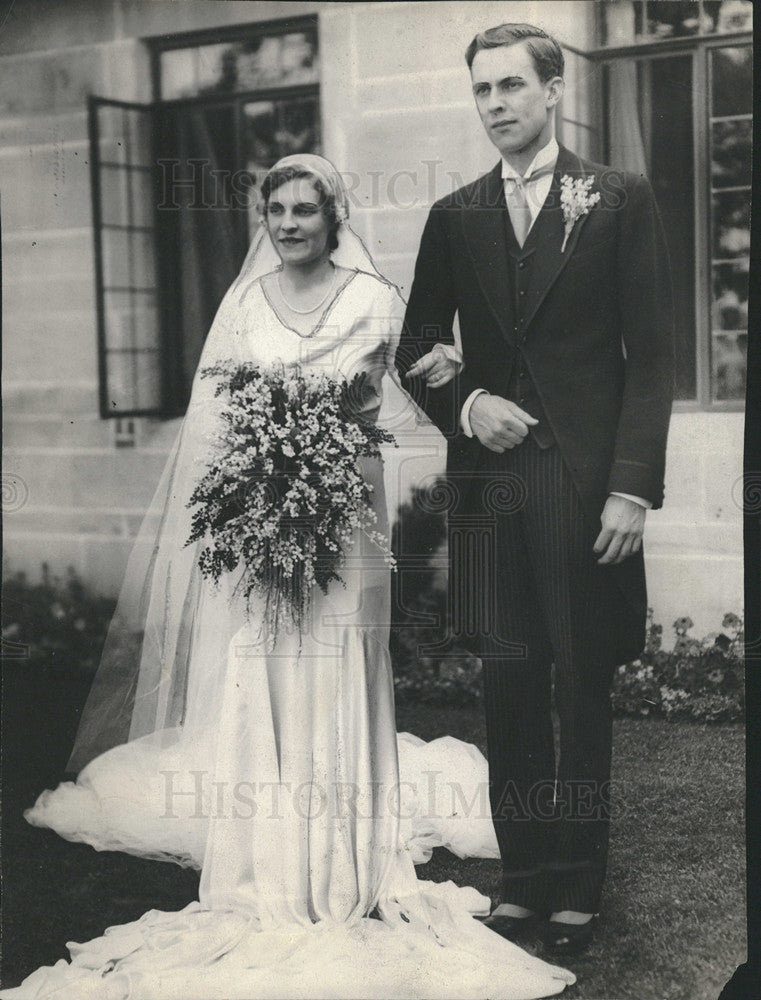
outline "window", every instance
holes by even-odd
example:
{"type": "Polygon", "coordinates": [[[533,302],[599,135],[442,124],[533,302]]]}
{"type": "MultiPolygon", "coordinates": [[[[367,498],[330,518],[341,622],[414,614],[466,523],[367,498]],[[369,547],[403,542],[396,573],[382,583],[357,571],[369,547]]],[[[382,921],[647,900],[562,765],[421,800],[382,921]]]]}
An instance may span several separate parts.
{"type": "Polygon", "coordinates": [[[683,0],[606,0],[601,7],[601,44],[608,46],[619,46],[634,43],[646,43],[699,36],[751,31],[752,23],[752,0],[698,0],[694,2],[683,0]]]}
{"type": "Polygon", "coordinates": [[[747,346],[751,188],[752,116],[751,46],[715,48],[710,50],[709,153],[711,168],[711,227],[710,244],[712,293],[711,302],[711,383],[714,400],[731,400],[744,398],[747,346]]]}
{"type": "Polygon", "coordinates": [[[692,3],[655,0],[637,3],[615,1],[601,4],[600,33],[605,47],[585,55],[601,64],[604,130],[604,159],[614,165],[649,176],[663,217],[671,259],[676,311],[677,401],[707,409],[737,409],[744,401],[746,380],[752,120],[752,57],[749,4],[741,1],[692,3]]]}
{"type": "Polygon", "coordinates": [[[110,417],[145,415],[172,417],[184,413],[203,343],[223,295],[238,272],[258,220],[256,209],[258,182],[277,159],[292,152],[320,152],[319,60],[316,18],[310,16],[151,40],[154,103],[142,105],[92,98],[90,102],[91,151],[98,315],[101,416],[110,417]]]}

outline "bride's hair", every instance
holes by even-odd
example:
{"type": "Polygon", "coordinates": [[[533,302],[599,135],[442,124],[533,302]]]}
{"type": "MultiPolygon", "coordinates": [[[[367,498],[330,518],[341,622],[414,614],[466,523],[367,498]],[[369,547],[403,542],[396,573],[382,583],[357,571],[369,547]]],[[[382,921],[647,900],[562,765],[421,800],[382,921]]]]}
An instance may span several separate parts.
{"type": "Polygon", "coordinates": [[[265,177],[260,190],[260,210],[264,215],[272,192],[288,181],[304,178],[309,180],[317,191],[321,198],[321,206],[330,226],[330,233],[328,239],[328,251],[334,251],[338,246],[337,232],[340,224],[337,211],[335,196],[327,190],[321,178],[314,173],[304,168],[293,166],[284,166],[270,171],[265,177]]]}

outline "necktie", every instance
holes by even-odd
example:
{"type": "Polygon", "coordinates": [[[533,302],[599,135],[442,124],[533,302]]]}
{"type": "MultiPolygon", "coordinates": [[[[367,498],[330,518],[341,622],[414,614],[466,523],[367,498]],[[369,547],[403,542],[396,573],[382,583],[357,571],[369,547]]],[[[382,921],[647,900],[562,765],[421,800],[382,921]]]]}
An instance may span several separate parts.
{"type": "Polygon", "coordinates": [[[549,164],[533,171],[529,178],[517,177],[507,179],[510,183],[510,189],[506,191],[506,200],[510,218],[516,238],[522,248],[532,225],[532,217],[530,199],[536,193],[529,187],[541,178],[554,174],[555,164],[549,164]]]}

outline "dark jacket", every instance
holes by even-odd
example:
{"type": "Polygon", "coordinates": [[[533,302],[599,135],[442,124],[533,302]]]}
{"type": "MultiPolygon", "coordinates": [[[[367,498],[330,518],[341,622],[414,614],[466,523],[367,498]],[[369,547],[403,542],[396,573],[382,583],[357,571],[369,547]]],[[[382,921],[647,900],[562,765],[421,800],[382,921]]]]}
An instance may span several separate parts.
{"type": "Polygon", "coordinates": [[[590,515],[597,521],[609,492],[618,491],[646,498],[656,508],[662,505],[666,442],[673,392],[673,327],[669,265],[661,222],[649,182],[641,177],[585,161],[561,146],[550,194],[521,252],[534,255],[520,318],[507,279],[510,263],[505,235],[506,209],[500,164],[483,177],[435,203],[425,225],[396,363],[401,375],[437,342],[453,343],[452,321],[458,313],[464,362],[464,372],[440,390],[428,389],[421,378],[403,383],[449,441],[447,471],[466,485],[486,449],[461,431],[459,417],[462,404],[475,387],[504,396],[516,364],[522,362],[531,377],[555,439],[590,515]],[[594,177],[591,192],[600,191],[600,202],[576,222],[561,253],[565,227],[560,196],[562,176],[594,177]]]}

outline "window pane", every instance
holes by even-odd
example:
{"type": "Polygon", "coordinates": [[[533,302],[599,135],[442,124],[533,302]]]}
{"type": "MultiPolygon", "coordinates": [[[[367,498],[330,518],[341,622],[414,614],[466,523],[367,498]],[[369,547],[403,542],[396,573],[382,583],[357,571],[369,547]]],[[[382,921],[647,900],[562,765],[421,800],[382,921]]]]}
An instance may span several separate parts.
{"type": "Polygon", "coordinates": [[[101,218],[104,225],[124,225],[128,219],[127,171],[119,167],[102,166],[99,177],[101,193],[101,218]]]}
{"type": "Polygon", "coordinates": [[[714,331],[721,330],[740,331],[747,330],[748,320],[748,281],[749,259],[745,258],[737,262],[713,266],[713,287],[712,324],[714,331]]]}
{"type": "Polygon", "coordinates": [[[153,235],[141,232],[131,232],[131,245],[132,287],[143,288],[155,288],[156,278],[155,249],[153,235]]]}
{"type": "Polygon", "coordinates": [[[152,227],[154,223],[154,205],[155,199],[153,175],[151,169],[132,169],[107,165],[102,165],[99,176],[101,193],[101,220],[104,225],[127,225],[152,227]]]}
{"type": "Polygon", "coordinates": [[[153,239],[152,234],[148,233],[117,229],[104,229],[101,236],[104,286],[108,288],[153,288],[155,284],[155,260],[153,239]]]}
{"type": "Polygon", "coordinates": [[[145,164],[152,148],[152,120],[142,110],[126,108],[124,112],[124,132],[123,139],[127,154],[127,161],[131,164],[145,164]]]}
{"type": "Polygon", "coordinates": [[[317,100],[300,100],[279,103],[278,131],[276,135],[280,156],[304,152],[317,152],[320,148],[320,126],[317,100]]]}
{"type": "MultiPolygon", "coordinates": [[[[750,194],[752,143],[752,122],[747,119],[713,121],[710,134],[712,185],[717,190],[712,199],[711,228],[711,252],[714,259],[712,289],[712,336],[711,366],[713,399],[741,401],[744,397],[748,314],[748,272],[750,244],[750,194]],[[720,189],[747,186],[747,190],[725,191],[720,189]]],[[[750,46],[737,46],[711,50],[711,115],[719,118],[750,113],[752,109],[752,71],[750,46]]]]}
{"type": "Polygon", "coordinates": [[[187,49],[169,50],[161,53],[161,91],[163,99],[168,99],[220,92],[230,93],[256,89],[318,83],[317,36],[313,28],[299,32],[258,36],[240,41],[210,44],[187,49]]]}
{"type": "Polygon", "coordinates": [[[104,297],[106,346],[109,350],[126,349],[157,349],[160,341],[155,293],[133,293],[105,291],[104,297]]]}
{"type": "Polygon", "coordinates": [[[752,30],[752,0],[723,0],[723,2],[706,2],[705,6],[715,23],[715,30],[721,33],[748,31],[752,30]]]}
{"type": "Polygon", "coordinates": [[[713,26],[711,19],[705,13],[701,14],[699,2],[683,2],[683,0],[658,0],[654,2],[650,1],[647,5],[647,26],[648,34],[655,38],[681,37],[711,31],[713,26]]]}
{"type": "Polygon", "coordinates": [[[116,412],[143,408],[151,410],[158,409],[161,398],[160,369],[160,336],[155,293],[113,292],[106,290],[104,294],[104,317],[106,356],[106,387],[109,410],[116,412]]]}
{"type": "Polygon", "coordinates": [[[282,77],[282,36],[256,39],[243,45],[237,46],[235,51],[236,63],[236,77],[234,89],[242,90],[258,88],[280,84],[282,77]]]}
{"type": "Polygon", "coordinates": [[[137,406],[141,409],[159,408],[161,401],[161,375],[159,355],[156,351],[144,351],[137,354],[135,368],[136,374],[137,406]]]}
{"type": "Polygon", "coordinates": [[[283,36],[281,58],[282,83],[291,85],[317,82],[317,66],[316,37],[312,33],[300,32],[283,36]]]}
{"type": "Polygon", "coordinates": [[[106,366],[106,386],[107,404],[109,411],[124,411],[133,409],[136,405],[136,393],[134,387],[134,373],[132,361],[132,354],[112,351],[107,351],[105,356],[106,366]]]}
{"type": "Polygon", "coordinates": [[[602,44],[608,46],[620,46],[640,42],[648,42],[678,37],[747,31],[752,30],[752,0],[647,0],[647,4],[641,0],[609,0],[600,4],[602,12],[602,44]]]}
{"type": "Polygon", "coordinates": [[[103,278],[105,287],[118,287],[123,288],[129,286],[131,282],[131,276],[129,260],[129,231],[104,229],[102,233],[103,278]]]}
{"type": "Polygon", "coordinates": [[[732,47],[711,49],[712,103],[711,113],[715,117],[752,113],[752,51],[750,46],[732,47]]]}
{"type": "Polygon", "coordinates": [[[106,352],[107,388],[107,404],[109,409],[117,412],[138,409],[154,410],[159,408],[161,400],[159,356],[155,351],[142,352],[111,350],[106,352]]]}
{"type": "Polygon", "coordinates": [[[714,259],[728,259],[748,255],[750,248],[750,198],[747,192],[729,192],[714,195],[712,216],[713,230],[712,252],[714,259]]]}
{"type": "Polygon", "coordinates": [[[751,184],[752,124],[750,120],[714,122],[712,130],[712,184],[714,188],[725,188],[751,184]]]}
{"type": "Polygon", "coordinates": [[[152,168],[146,169],[137,169],[129,171],[129,179],[131,187],[131,205],[132,221],[134,225],[152,227],[155,223],[155,210],[156,198],[154,174],[152,168]]]}
{"type": "Polygon", "coordinates": [[[265,171],[278,159],[278,148],[276,136],[277,126],[277,108],[275,102],[253,102],[244,105],[244,132],[245,154],[248,169],[255,172],[258,167],[265,171]]]}
{"type": "Polygon", "coordinates": [[[245,122],[244,131],[245,154],[249,170],[258,166],[267,169],[280,157],[294,153],[320,151],[320,125],[318,100],[305,99],[247,103],[244,107],[245,122]]]}
{"type": "Polygon", "coordinates": [[[741,401],[745,398],[747,353],[747,333],[718,334],[713,337],[712,364],[712,396],[715,401],[741,401]]]}
{"type": "Polygon", "coordinates": [[[196,78],[196,84],[195,93],[201,94],[213,91],[221,90],[225,91],[234,89],[235,81],[235,55],[234,46],[227,44],[215,44],[200,47],[193,51],[195,64],[196,78]]]}
{"type": "Polygon", "coordinates": [[[244,153],[247,171],[251,181],[251,190],[249,206],[249,233],[251,237],[258,225],[257,209],[259,185],[264,174],[282,156],[296,153],[320,151],[320,132],[319,103],[317,99],[302,99],[247,103],[243,109],[245,118],[244,133],[244,153]]]}
{"type": "Polygon", "coordinates": [[[197,89],[196,62],[196,52],[192,48],[163,51],[160,58],[161,93],[162,99],[174,99],[195,94],[197,89]]]}

